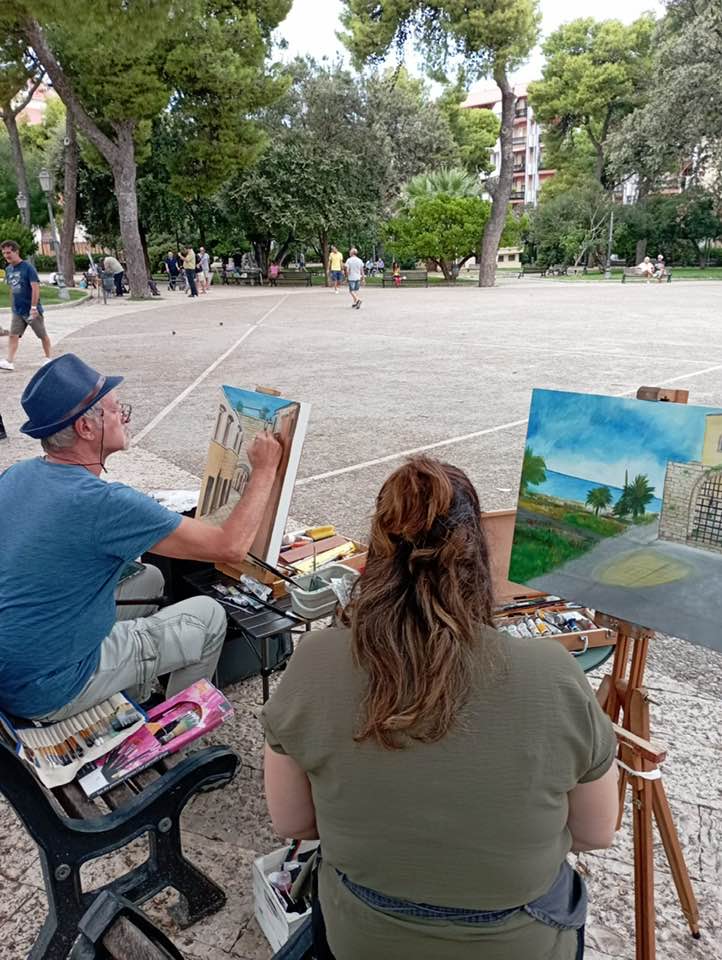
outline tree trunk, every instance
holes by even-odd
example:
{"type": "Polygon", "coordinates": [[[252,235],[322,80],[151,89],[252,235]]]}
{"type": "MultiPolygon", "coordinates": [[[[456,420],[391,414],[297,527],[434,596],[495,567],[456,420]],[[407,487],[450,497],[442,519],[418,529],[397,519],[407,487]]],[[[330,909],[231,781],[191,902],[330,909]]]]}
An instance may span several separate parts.
{"type": "Polygon", "coordinates": [[[79,162],[79,155],[76,131],[71,112],[68,110],[66,118],[66,132],[63,197],[63,219],[60,236],[60,263],[59,268],[63,275],[66,286],[71,287],[75,285],[74,276],[75,271],[74,250],[74,239],[76,220],[78,168],[79,162]]]}
{"type": "Polygon", "coordinates": [[[112,170],[119,213],[120,229],[127,274],[132,299],[144,299],[148,292],[148,277],[139,228],[136,185],[136,166],[132,126],[129,122],[124,130],[119,131],[118,144],[118,159],[112,170]]]}
{"type": "Polygon", "coordinates": [[[15,171],[18,193],[23,193],[27,200],[26,210],[21,211],[21,220],[25,227],[31,229],[30,196],[26,169],[17,125],[16,116],[9,103],[2,106],[2,118],[7,130],[15,171]]]}
{"type": "Polygon", "coordinates": [[[142,299],[148,295],[148,281],[138,227],[135,148],[133,138],[135,120],[113,124],[115,140],[105,134],[84,108],[71,82],[56,57],[47,40],[44,30],[36,20],[30,19],[22,23],[23,31],[38,60],[49,76],[56,91],[73,117],[77,127],[99,151],[108,163],[113,174],[118,205],[121,233],[132,297],[142,299]]]}
{"type": "Polygon", "coordinates": [[[494,68],[493,76],[502,93],[502,111],[500,135],[501,164],[490,215],[483,236],[481,257],[479,271],[479,287],[494,287],[499,245],[506,221],[507,213],[512,187],[513,161],[512,147],[515,95],[504,66],[500,65],[494,68]]]}
{"type": "Polygon", "coordinates": [[[324,231],[322,231],[319,237],[320,241],[321,251],[324,270],[325,285],[327,288],[330,284],[329,277],[329,249],[328,234],[324,231]]]}
{"type": "Polygon", "coordinates": [[[635,251],[635,265],[641,263],[646,255],[648,242],[648,238],[644,237],[637,241],[635,251]]]}

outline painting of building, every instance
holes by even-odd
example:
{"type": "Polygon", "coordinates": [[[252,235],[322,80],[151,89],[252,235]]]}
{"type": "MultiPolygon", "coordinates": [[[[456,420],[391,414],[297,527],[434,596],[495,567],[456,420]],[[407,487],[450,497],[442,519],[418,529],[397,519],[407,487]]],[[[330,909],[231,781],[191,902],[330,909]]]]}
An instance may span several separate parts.
{"type": "Polygon", "coordinates": [[[247,455],[248,447],[259,432],[270,431],[282,438],[284,453],[260,528],[251,548],[254,555],[270,563],[276,563],[288,514],[310,410],[309,405],[269,394],[226,385],[222,387],[199,497],[198,517],[222,524],[242,495],[251,477],[252,467],[247,455]]]}
{"type": "Polygon", "coordinates": [[[717,587],[722,575],[722,409],[541,390],[533,391],[508,579],[577,602],[629,622],[722,649],[722,594],[717,587]]]}

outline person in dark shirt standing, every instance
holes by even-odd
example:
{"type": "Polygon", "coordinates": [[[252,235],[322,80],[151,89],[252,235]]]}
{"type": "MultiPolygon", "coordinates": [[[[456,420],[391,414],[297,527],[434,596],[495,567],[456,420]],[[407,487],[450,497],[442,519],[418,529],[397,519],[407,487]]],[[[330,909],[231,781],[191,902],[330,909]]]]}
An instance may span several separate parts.
{"type": "Polygon", "coordinates": [[[42,306],[40,302],[40,286],[38,274],[33,266],[21,257],[18,244],[14,241],[8,240],[0,244],[0,249],[7,264],[6,271],[6,279],[12,290],[11,323],[7,359],[0,359],[0,369],[10,371],[15,369],[14,362],[20,339],[29,325],[41,341],[46,358],[51,359],[51,344],[45,326],[42,306]]]}

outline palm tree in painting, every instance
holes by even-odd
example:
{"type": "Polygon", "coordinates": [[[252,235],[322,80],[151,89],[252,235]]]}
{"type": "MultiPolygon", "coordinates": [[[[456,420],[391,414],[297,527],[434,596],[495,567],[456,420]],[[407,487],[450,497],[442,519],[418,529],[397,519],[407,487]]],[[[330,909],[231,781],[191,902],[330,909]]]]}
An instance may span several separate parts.
{"type": "Polygon", "coordinates": [[[586,505],[590,506],[594,510],[595,516],[599,516],[599,511],[607,508],[613,502],[613,497],[610,489],[606,486],[602,486],[593,489],[588,492],[586,499],[586,505]]]}
{"type": "Polygon", "coordinates": [[[648,475],[638,474],[631,483],[629,483],[625,491],[627,495],[627,505],[635,520],[639,517],[645,514],[646,507],[654,498],[654,489],[649,482],[648,475]]]}
{"type": "Polygon", "coordinates": [[[525,447],[521,476],[520,489],[521,495],[527,495],[529,485],[536,486],[543,484],[547,480],[546,471],[546,464],[543,457],[535,454],[530,446],[525,447]]]}

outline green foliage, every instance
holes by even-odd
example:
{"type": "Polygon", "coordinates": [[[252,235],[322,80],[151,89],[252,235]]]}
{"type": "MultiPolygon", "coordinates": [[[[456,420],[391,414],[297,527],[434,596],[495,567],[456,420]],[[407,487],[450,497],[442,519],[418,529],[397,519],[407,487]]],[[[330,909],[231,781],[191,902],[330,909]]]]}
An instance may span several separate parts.
{"type": "Polygon", "coordinates": [[[481,191],[479,179],[460,168],[442,168],[431,172],[419,174],[405,184],[402,191],[402,202],[407,205],[412,204],[421,199],[443,195],[450,197],[464,197],[479,196],[481,191]]]}
{"type": "Polygon", "coordinates": [[[604,262],[611,201],[601,187],[594,181],[588,181],[565,192],[548,196],[544,190],[539,204],[530,214],[527,238],[538,262],[548,266],[554,264],[578,264],[586,259],[604,262]]]}
{"type": "Polygon", "coordinates": [[[533,450],[528,444],[525,448],[521,474],[520,491],[520,495],[525,495],[528,491],[529,485],[536,486],[543,484],[547,480],[546,471],[547,467],[543,457],[539,455],[534,454],[533,450]]]}
{"type": "Polygon", "coordinates": [[[627,26],[617,20],[596,21],[590,18],[582,18],[563,25],[550,35],[542,46],[546,59],[541,80],[529,86],[530,101],[540,121],[546,125],[547,142],[553,145],[574,137],[580,129],[584,130],[595,152],[594,175],[601,184],[607,184],[606,168],[608,140],[625,115],[630,114],[648,90],[655,20],[651,15],[645,15],[627,26]]]}
{"type": "Polygon", "coordinates": [[[605,537],[615,536],[624,531],[626,527],[618,521],[610,518],[593,515],[587,512],[582,511],[564,514],[562,518],[565,523],[578,530],[585,531],[605,537]]]}
{"type": "Polygon", "coordinates": [[[584,553],[592,543],[574,535],[567,535],[562,531],[535,526],[517,526],[514,535],[514,542],[510,565],[509,578],[512,582],[525,583],[584,553]]]}
{"type": "Polygon", "coordinates": [[[446,86],[436,103],[445,115],[459,151],[459,158],[463,167],[472,174],[489,173],[493,168],[491,152],[499,135],[500,121],[492,111],[485,109],[462,109],[461,104],[466,98],[465,85],[461,79],[455,84],[446,86]]]}
{"type": "Polygon", "coordinates": [[[636,104],[637,109],[626,119],[612,143],[613,163],[617,176],[633,173],[642,174],[643,181],[653,190],[658,177],[667,172],[679,172],[694,156],[695,162],[689,173],[699,183],[703,182],[718,198],[722,197],[722,102],[717,94],[722,60],[722,5],[716,0],[667,0],[668,13],[661,23],[655,39],[655,53],[649,81],[653,95],[636,104]]]}
{"type": "Polygon", "coordinates": [[[611,491],[607,486],[601,486],[592,489],[588,492],[585,503],[594,509],[595,516],[599,516],[599,511],[605,509],[612,504],[613,498],[611,491]]]}
{"type": "Polygon", "coordinates": [[[636,204],[622,207],[618,210],[614,240],[615,251],[629,260],[635,257],[636,243],[646,239],[648,251],[663,254],[668,263],[690,262],[701,265],[704,255],[703,245],[705,241],[715,241],[722,237],[722,217],[714,196],[700,189],[691,189],[676,195],[651,195],[636,204]]]}
{"type": "Polygon", "coordinates": [[[612,510],[616,517],[624,518],[630,514],[635,521],[645,514],[647,505],[654,499],[654,489],[649,482],[647,475],[639,474],[631,482],[625,481],[622,494],[612,510]]]}
{"type": "Polygon", "coordinates": [[[477,253],[484,227],[489,215],[490,203],[477,196],[452,196],[445,194],[421,196],[386,224],[385,238],[388,248],[396,259],[407,258],[431,260],[440,267],[447,281],[456,280],[456,270],[477,253]]]}
{"type": "Polygon", "coordinates": [[[21,255],[23,258],[33,255],[36,249],[36,244],[32,232],[25,227],[21,222],[19,218],[0,220],[0,243],[9,240],[13,240],[19,245],[21,255]]]}
{"type": "Polygon", "coordinates": [[[536,0],[431,0],[386,0],[382,5],[375,0],[344,0],[344,10],[341,19],[346,29],[341,38],[352,54],[357,64],[382,59],[393,46],[400,51],[407,39],[413,38],[416,48],[424,57],[428,70],[440,74],[453,56],[463,58],[465,69],[470,76],[484,76],[501,64],[512,70],[523,63],[537,39],[539,27],[539,12],[536,0]]]}

